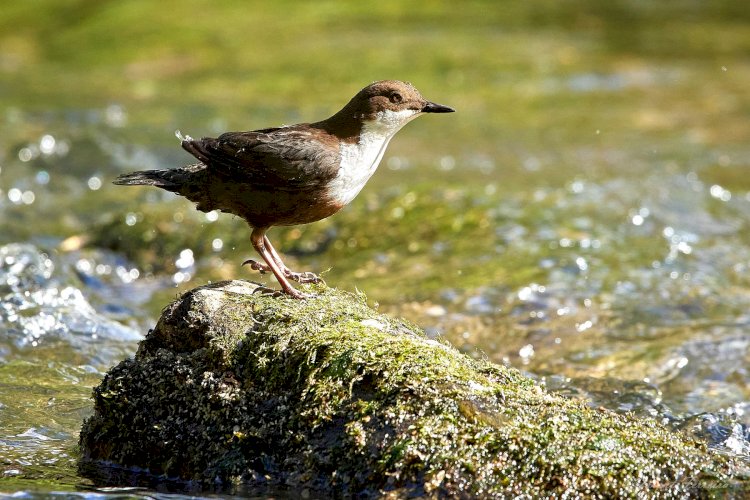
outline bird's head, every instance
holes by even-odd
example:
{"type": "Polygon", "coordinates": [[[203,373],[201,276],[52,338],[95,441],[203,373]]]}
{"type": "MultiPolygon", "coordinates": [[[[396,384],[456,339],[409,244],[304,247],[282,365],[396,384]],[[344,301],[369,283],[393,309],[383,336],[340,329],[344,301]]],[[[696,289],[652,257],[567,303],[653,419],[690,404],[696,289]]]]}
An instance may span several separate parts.
{"type": "Polygon", "coordinates": [[[394,132],[413,119],[424,113],[444,113],[455,112],[452,108],[431,102],[425,99],[416,88],[409,83],[395,80],[384,80],[370,84],[354,96],[344,109],[349,111],[357,119],[363,123],[373,126],[378,126],[394,132]]]}

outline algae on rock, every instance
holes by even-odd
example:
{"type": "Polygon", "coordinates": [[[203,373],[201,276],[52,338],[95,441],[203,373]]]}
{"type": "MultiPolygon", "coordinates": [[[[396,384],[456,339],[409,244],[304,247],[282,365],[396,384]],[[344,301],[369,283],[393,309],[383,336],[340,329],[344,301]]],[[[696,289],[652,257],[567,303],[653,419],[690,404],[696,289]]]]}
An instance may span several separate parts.
{"type": "Polygon", "coordinates": [[[516,370],[473,359],[440,342],[428,338],[416,327],[373,311],[362,297],[330,289],[316,288],[317,296],[304,302],[256,293],[258,285],[232,280],[194,289],[166,308],[154,330],[143,341],[135,357],[115,366],[94,391],[95,414],[85,422],[81,434],[82,464],[114,464],[208,484],[284,485],[336,496],[395,494],[399,496],[479,496],[583,494],[587,495],[680,497],[705,493],[718,485],[743,487],[733,479],[735,464],[686,436],[670,431],[657,423],[588,407],[584,403],[548,394],[516,370]]]}

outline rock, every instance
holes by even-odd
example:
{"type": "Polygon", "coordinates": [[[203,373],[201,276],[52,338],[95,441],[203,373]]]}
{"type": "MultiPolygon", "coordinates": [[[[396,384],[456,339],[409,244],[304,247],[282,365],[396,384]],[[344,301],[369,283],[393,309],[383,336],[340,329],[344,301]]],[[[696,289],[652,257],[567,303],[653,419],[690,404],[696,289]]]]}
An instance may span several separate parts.
{"type": "Polygon", "coordinates": [[[363,297],[330,289],[316,288],[317,297],[303,301],[257,293],[257,285],[237,280],[195,288],[167,307],[134,356],[112,369],[94,392],[95,414],[85,421],[80,437],[82,471],[105,470],[111,465],[196,482],[204,487],[218,484],[262,488],[275,484],[314,496],[437,496],[480,497],[529,496],[682,497],[743,488],[736,464],[684,435],[676,433],[655,422],[588,407],[585,403],[549,394],[516,370],[471,358],[441,342],[429,339],[416,327],[368,308],[363,297]]]}

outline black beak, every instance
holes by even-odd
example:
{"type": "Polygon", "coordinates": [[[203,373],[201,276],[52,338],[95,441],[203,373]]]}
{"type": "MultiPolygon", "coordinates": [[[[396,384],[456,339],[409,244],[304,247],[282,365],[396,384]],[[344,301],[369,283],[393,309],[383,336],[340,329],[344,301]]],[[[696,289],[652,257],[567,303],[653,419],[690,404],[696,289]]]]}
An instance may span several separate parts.
{"type": "Polygon", "coordinates": [[[454,112],[454,109],[447,106],[442,105],[431,102],[427,102],[424,106],[421,111],[427,113],[447,113],[454,112]]]}

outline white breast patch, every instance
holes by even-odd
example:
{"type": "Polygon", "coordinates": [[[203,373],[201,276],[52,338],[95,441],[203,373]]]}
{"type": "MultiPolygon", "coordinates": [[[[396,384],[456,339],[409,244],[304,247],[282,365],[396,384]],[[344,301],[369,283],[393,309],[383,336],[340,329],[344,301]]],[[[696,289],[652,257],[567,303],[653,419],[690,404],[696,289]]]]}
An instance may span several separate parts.
{"type": "Polygon", "coordinates": [[[340,149],[341,163],[338,174],[329,186],[329,193],[338,203],[345,205],[352,201],[361,190],[377,168],[391,139],[399,129],[418,115],[418,111],[412,110],[392,111],[386,110],[376,114],[376,119],[369,122],[365,122],[357,144],[342,144],[340,149]]]}

